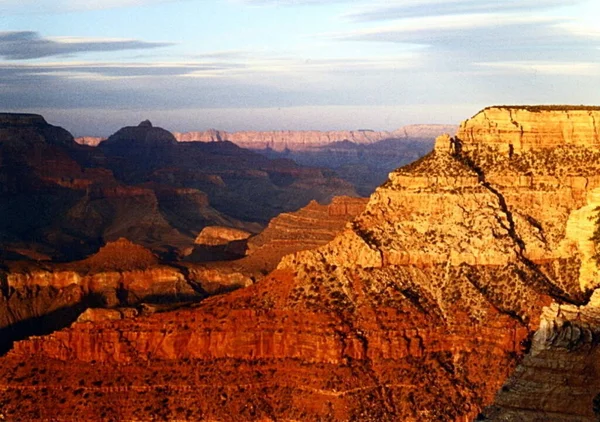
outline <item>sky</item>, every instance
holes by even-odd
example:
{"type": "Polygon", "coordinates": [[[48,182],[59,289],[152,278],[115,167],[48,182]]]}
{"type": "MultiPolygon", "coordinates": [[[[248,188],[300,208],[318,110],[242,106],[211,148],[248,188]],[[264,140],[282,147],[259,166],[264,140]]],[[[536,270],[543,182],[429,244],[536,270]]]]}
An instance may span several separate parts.
{"type": "Polygon", "coordinates": [[[459,123],[486,106],[502,104],[600,104],[600,3],[596,0],[369,0],[0,0],[0,111],[40,113],[52,124],[63,126],[77,136],[107,136],[123,126],[134,125],[145,119],[175,132],[215,128],[223,130],[326,130],[359,129],[392,130],[407,124],[430,123],[459,123]]]}

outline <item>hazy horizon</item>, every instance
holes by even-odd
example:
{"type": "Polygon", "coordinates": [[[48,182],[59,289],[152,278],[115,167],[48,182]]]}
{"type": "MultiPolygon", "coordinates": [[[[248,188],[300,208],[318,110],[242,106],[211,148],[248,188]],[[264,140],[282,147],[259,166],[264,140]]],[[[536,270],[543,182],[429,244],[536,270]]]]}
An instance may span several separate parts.
{"type": "Polygon", "coordinates": [[[386,1],[340,0],[325,2],[306,0],[110,0],[95,5],[81,0],[0,0],[0,76],[0,97],[3,111],[42,113],[50,123],[63,126],[75,135],[106,136],[123,127],[149,118],[154,124],[176,132],[214,128],[228,131],[251,130],[393,130],[408,124],[438,123],[455,125],[487,106],[498,104],[600,104],[600,33],[594,20],[600,8],[594,1],[528,0],[499,2],[466,0],[386,1]]]}

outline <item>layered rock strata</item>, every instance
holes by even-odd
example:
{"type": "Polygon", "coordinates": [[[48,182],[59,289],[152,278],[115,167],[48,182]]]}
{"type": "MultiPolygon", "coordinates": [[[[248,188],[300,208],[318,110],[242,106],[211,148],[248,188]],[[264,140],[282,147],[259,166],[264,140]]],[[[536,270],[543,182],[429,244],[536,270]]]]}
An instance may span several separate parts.
{"type": "Polygon", "coordinates": [[[246,254],[247,244],[247,239],[253,234],[244,230],[236,229],[228,227],[216,226],[207,226],[200,232],[195,241],[195,247],[183,258],[187,261],[210,261],[229,260],[242,257],[246,254]]]}
{"type": "Polygon", "coordinates": [[[336,197],[327,205],[322,205],[312,200],[307,206],[293,213],[283,213],[273,219],[263,231],[249,240],[248,245],[248,253],[254,255],[271,256],[273,264],[277,264],[283,256],[297,251],[313,249],[329,242],[343,229],[346,224],[363,211],[368,201],[366,198],[336,197]]]}
{"type": "Polygon", "coordinates": [[[417,138],[432,139],[444,132],[454,132],[456,127],[451,125],[427,125],[408,125],[394,131],[357,130],[353,131],[278,131],[256,132],[252,131],[230,132],[211,130],[198,132],[174,133],[174,135],[179,142],[190,142],[194,141],[207,142],[215,142],[228,140],[242,147],[252,149],[271,149],[277,151],[282,151],[288,149],[292,151],[304,151],[339,142],[346,141],[362,145],[370,145],[388,139],[413,139],[417,138]]]}
{"type": "MultiPolygon", "coordinates": [[[[528,147],[500,153],[497,141],[458,138],[440,138],[433,153],[390,174],[389,180],[372,195],[364,211],[327,245],[285,256],[266,280],[244,289],[172,312],[96,322],[78,322],[66,330],[16,343],[12,352],[0,360],[0,373],[8,383],[0,388],[4,412],[24,418],[36,416],[89,418],[146,419],[350,420],[461,421],[473,419],[494,400],[494,396],[530,348],[531,335],[541,327],[545,333],[560,309],[573,310],[585,305],[597,283],[590,260],[596,250],[586,218],[595,207],[599,185],[600,152],[595,144],[548,146],[531,142],[528,147]]],[[[594,346],[594,332],[558,322],[550,334],[534,337],[533,353],[549,341],[558,346],[580,342],[594,346]]],[[[581,393],[573,403],[564,400],[551,411],[573,418],[593,415],[595,391],[581,393]]],[[[484,126],[476,124],[484,119],[479,114],[462,125],[477,133],[514,124],[504,119],[516,110],[499,108],[498,120],[484,126]]],[[[501,408],[540,410],[547,396],[521,396],[498,403],[501,408]]],[[[532,121],[549,110],[522,109],[532,121]]],[[[553,120],[564,120],[570,115],[562,110],[553,110],[553,120]]],[[[569,368],[580,372],[585,365],[573,364],[569,368]]],[[[552,386],[559,381],[541,377],[552,386]]],[[[545,136],[559,136],[558,132],[546,131],[545,136]]]]}
{"type": "MultiPolygon", "coordinates": [[[[361,145],[367,145],[390,139],[433,139],[441,133],[454,133],[457,126],[436,124],[407,125],[394,131],[357,130],[353,131],[254,131],[229,132],[211,129],[206,131],[181,132],[173,132],[174,137],[180,142],[218,142],[228,140],[244,148],[253,149],[264,149],[268,148],[277,151],[282,151],[288,149],[294,151],[301,151],[313,149],[338,142],[347,141],[361,145]]],[[[97,146],[107,138],[88,136],[75,138],[76,142],[83,145],[97,146]]]]}
{"type": "Polygon", "coordinates": [[[47,326],[40,331],[51,331],[57,328],[61,328],[86,308],[90,306],[110,307],[132,305],[145,301],[181,301],[202,299],[204,295],[197,291],[180,269],[165,265],[161,265],[155,255],[148,250],[125,239],[121,239],[106,245],[96,254],[84,260],[68,264],[50,264],[12,263],[2,274],[2,290],[0,294],[0,329],[6,330],[3,341],[31,331],[36,332],[35,324],[47,326]]]}
{"type": "Polygon", "coordinates": [[[597,375],[600,368],[600,349],[598,345],[600,338],[600,292],[596,291],[589,302],[585,306],[561,305],[555,303],[543,310],[540,327],[533,338],[531,350],[500,390],[497,395],[493,405],[486,409],[478,420],[495,421],[516,420],[526,422],[540,421],[557,422],[594,422],[600,418],[600,380],[597,375]]]}
{"type": "Polygon", "coordinates": [[[568,146],[575,146],[596,149],[600,147],[600,107],[566,106],[505,106],[487,108],[461,124],[456,136],[467,150],[481,146],[492,147],[504,153],[516,153],[568,146]]]}
{"type": "Polygon", "coordinates": [[[95,252],[102,244],[124,237],[151,249],[164,259],[173,260],[194,244],[194,240],[202,228],[215,225],[238,228],[257,233],[273,217],[283,211],[294,211],[313,199],[325,201],[338,194],[357,195],[351,185],[335,176],[330,170],[302,167],[289,160],[273,160],[238,147],[230,142],[208,143],[178,143],[170,132],[152,125],[149,121],[120,129],[97,149],[77,144],[66,130],[48,124],[42,116],[0,113],[0,260],[39,259],[69,261],[78,260],[95,252]]]}
{"type": "MultiPolygon", "coordinates": [[[[210,294],[219,293],[239,287],[246,287],[261,279],[275,268],[283,256],[302,250],[314,249],[327,243],[343,230],[347,223],[363,211],[368,200],[364,198],[336,197],[328,205],[322,205],[313,201],[303,208],[295,212],[281,214],[274,218],[262,232],[244,242],[246,257],[233,261],[211,262],[200,264],[193,263],[205,260],[207,249],[195,250],[185,258],[185,265],[192,279],[202,281],[202,288],[210,294]]],[[[229,252],[232,247],[239,245],[237,240],[221,246],[229,252]]]]}

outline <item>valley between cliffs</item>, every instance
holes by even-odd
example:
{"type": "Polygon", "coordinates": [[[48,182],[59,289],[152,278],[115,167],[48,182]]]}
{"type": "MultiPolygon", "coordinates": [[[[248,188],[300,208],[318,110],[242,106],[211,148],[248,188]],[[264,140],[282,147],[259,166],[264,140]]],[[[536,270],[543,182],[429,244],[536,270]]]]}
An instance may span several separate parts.
{"type": "Polygon", "coordinates": [[[600,386],[597,375],[598,333],[598,270],[593,236],[600,198],[600,134],[594,123],[600,116],[600,107],[489,107],[461,124],[456,136],[439,136],[432,152],[414,163],[398,169],[371,196],[364,210],[328,243],[284,256],[269,275],[251,286],[186,307],[148,314],[126,312],[92,311],[66,329],[16,342],[10,352],[0,359],[0,402],[4,418],[23,420],[289,420],[418,421],[516,420],[597,421],[600,386]]]}

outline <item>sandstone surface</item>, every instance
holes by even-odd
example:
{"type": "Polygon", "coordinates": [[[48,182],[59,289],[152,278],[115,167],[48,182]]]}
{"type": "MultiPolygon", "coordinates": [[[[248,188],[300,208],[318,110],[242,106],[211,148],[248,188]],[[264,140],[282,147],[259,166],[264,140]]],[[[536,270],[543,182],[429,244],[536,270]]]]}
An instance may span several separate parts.
{"type": "Polygon", "coordinates": [[[231,251],[232,243],[234,247],[240,244],[235,241],[226,244],[223,249],[230,254],[221,253],[221,258],[226,259],[239,258],[243,253],[247,256],[233,261],[211,262],[197,264],[193,262],[203,261],[208,252],[207,249],[195,250],[185,258],[184,262],[190,277],[194,280],[209,294],[220,293],[240,287],[250,286],[275,269],[280,260],[286,255],[303,250],[314,249],[327,243],[343,230],[347,223],[363,211],[367,202],[367,198],[335,197],[329,204],[323,205],[313,201],[303,208],[295,212],[283,213],[273,219],[263,231],[243,242],[243,251],[235,250],[231,251]]]}
{"type": "Polygon", "coordinates": [[[566,106],[503,106],[487,108],[462,123],[456,135],[462,142],[465,148],[475,148],[479,146],[491,146],[505,153],[538,150],[545,148],[550,149],[555,147],[578,146],[597,149],[600,145],[600,127],[597,123],[600,116],[600,107],[566,106]]]}
{"type": "Polygon", "coordinates": [[[313,249],[329,242],[344,228],[346,224],[363,211],[368,201],[367,198],[336,197],[328,204],[324,206],[312,200],[306,207],[292,213],[283,213],[271,220],[266,228],[259,234],[251,238],[248,243],[248,253],[253,255],[272,256],[272,262],[276,264],[283,256],[297,251],[313,249]]]}
{"type": "Polygon", "coordinates": [[[185,260],[194,262],[230,260],[242,257],[246,254],[247,246],[247,239],[253,234],[244,230],[220,226],[206,226],[200,233],[195,240],[195,246],[189,253],[185,255],[185,260]]]}
{"type": "Polygon", "coordinates": [[[208,226],[203,229],[198,236],[195,241],[196,244],[212,246],[226,245],[227,244],[234,241],[246,240],[253,234],[239,229],[227,227],[213,226],[208,226]]]}
{"type": "Polygon", "coordinates": [[[598,377],[600,350],[597,345],[600,338],[600,291],[595,291],[589,302],[583,306],[553,304],[543,309],[540,328],[534,335],[530,352],[505,383],[497,395],[493,405],[486,409],[480,420],[494,421],[515,420],[530,422],[542,420],[552,422],[597,421],[600,416],[600,381],[598,377]]]}

